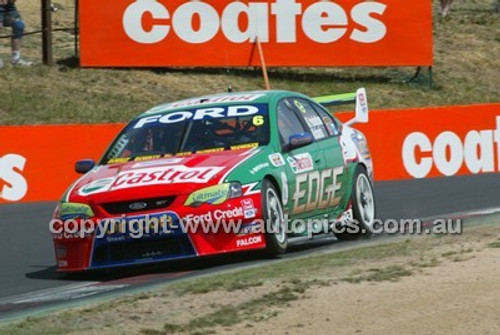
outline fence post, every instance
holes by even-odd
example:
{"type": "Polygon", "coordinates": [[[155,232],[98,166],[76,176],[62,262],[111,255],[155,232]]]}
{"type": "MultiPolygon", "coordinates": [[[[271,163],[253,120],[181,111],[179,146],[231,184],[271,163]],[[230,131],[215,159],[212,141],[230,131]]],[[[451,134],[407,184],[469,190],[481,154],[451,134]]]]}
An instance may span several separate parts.
{"type": "Polygon", "coordinates": [[[75,0],[74,22],[74,49],[75,57],[79,57],[79,1],[75,0]]]}
{"type": "Polygon", "coordinates": [[[42,4],[41,6],[42,24],[42,44],[43,64],[51,66],[53,65],[52,44],[52,31],[51,8],[51,0],[41,0],[42,4]]]}

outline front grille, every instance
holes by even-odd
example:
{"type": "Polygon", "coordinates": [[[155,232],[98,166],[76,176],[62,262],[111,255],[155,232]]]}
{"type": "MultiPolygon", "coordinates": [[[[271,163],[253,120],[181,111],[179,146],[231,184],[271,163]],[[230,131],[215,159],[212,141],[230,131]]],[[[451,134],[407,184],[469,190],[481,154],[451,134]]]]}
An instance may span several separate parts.
{"type": "Polygon", "coordinates": [[[144,211],[149,211],[159,209],[167,208],[174,200],[176,196],[171,196],[167,197],[164,197],[148,199],[129,201],[106,203],[101,205],[107,213],[112,214],[124,214],[137,212],[144,211]]]}
{"type": "Polygon", "coordinates": [[[108,263],[118,263],[129,262],[144,259],[160,259],[195,253],[194,252],[187,239],[188,238],[179,237],[175,238],[164,238],[152,240],[143,240],[139,239],[130,241],[126,243],[113,244],[113,243],[102,245],[96,248],[93,254],[93,261],[95,265],[100,265],[108,263]]]}

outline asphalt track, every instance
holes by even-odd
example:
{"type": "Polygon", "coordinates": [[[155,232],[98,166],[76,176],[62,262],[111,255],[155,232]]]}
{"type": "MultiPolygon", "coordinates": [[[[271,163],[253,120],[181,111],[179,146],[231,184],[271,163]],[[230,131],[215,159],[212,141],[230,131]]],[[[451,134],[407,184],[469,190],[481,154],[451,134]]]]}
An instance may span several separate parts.
{"type": "MultiPolygon", "coordinates": [[[[48,231],[48,225],[55,202],[0,205],[0,320],[17,314],[84,298],[94,297],[175,280],[246,266],[257,265],[275,260],[265,259],[255,254],[240,254],[229,256],[162,264],[118,271],[74,277],[59,275],[55,271],[51,237],[48,231]]],[[[387,182],[376,182],[375,187],[378,215],[380,219],[401,219],[439,217],[455,213],[500,207],[500,174],[486,174],[482,175],[387,182]]],[[[335,249],[344,249],[364,243],[372,243],[388,237],[377,237],[370,241],[338,242],[331,238],[324,238],[298,243],[283,258],[290,258],[335,249]]]]}

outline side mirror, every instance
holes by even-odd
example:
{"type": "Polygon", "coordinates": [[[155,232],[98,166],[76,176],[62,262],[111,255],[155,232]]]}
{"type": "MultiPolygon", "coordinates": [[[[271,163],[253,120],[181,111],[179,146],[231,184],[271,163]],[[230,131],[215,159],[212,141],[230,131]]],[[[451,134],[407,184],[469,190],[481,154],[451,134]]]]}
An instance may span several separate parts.
{"type": "Polygon", "coordinates": [[[361,88],[357,90],[356,95],[356,103],[355,118],[347,122],[346,125],[350,126],[351,125],[355,123],[367,123],[369,119],[368,115],[369,111],[366,90],[363,88],[361,88]]]}
{"type": "Polygon", "coordinates": [[[75,171],[80,174],[84,174],[91,170],[96,165],[94,161],[90,159],[84,159],[86,160],[81,160],[76,162],[75,165],[75,171]]]}
{"type": "Polygon", "coordinates": [[[314,140],[311,134],[307,133],[300,133],[292,135],[289,138],[289,144],[288,149],[290,150],[295,149],[311,144],[314,140]]]}

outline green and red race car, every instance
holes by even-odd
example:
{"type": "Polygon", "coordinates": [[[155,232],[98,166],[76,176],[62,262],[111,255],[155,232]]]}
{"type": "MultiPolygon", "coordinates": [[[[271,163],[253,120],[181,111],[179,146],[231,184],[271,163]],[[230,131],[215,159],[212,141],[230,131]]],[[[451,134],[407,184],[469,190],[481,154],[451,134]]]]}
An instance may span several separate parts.
{"type": "Polygon", "coordinates": [[[314,98],[288,91],[259,91],[219,94],[160,105],[137,117],[123,129],[97,164],[90,160],[77,161],[76,170],[84,175],[67,190],[57,207],[51,224],[58,270],[62,272],[72,272],[258,249],[274,254],[284,253],[293,239],[320,233],[334,233],[338,239],[352,239],[370,235],[370,229],[375,217],[375,203],[372,189],[373,169],[371,157],[364,135],[350,126],[354,122],[368,122],[368,107],[365,89],[360,89],[355,93],[314,98]],[[343,125],[325,106],[356,101],[356,117],[343,125]]]}

